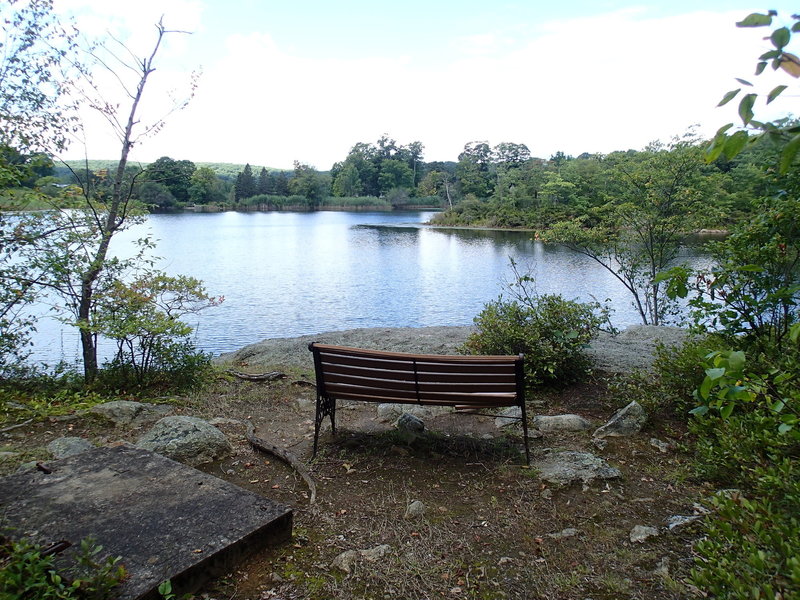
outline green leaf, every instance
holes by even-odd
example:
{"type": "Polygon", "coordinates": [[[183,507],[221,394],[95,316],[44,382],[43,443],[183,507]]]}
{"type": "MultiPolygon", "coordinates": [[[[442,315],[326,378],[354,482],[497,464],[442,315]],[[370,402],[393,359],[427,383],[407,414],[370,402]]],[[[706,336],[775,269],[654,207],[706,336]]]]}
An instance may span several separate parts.
{"type": "Polygon", "coordinates": [[[732,159],[736,157],[746,145],[749,139],[749,135],[747,131],[738,131],[727,138],[723,147],[723,151],[728,159],[732,159]]]}
{"type": "Polygon", "coordinates": [[[710,377],[705,377],[698,391],[698,393],[701,399],[707,399],[709,396],[711,388],[712,388],[713,382],[710,377]]]}
{"type": "Polygon", "coordinates": [[[785,174],[788,172],[800,148],[800,134],[793,137],[786,145],[782,151],[780,163],[780,173],[785,174]]]}
{"type": "Polygon", "coordinates": [[[745,364],[745,353],[742,351],[736,351],[730,353],[728,360],[729,368],[734,371],[741,371],[745,364]]]}
{"type": "Polygon", "coordinates": [[[778,50],[782,50],[789,42],[791,38],[791,34],[788,28],[784,27],[774,30],[770,37],[773,44],[778,50]]]}
{"type": "Polygon", "coordinates": [[[699,406],[689,411],[689,414],[700,416],[707,414],[708,410],[708,406],[699,406]]]}
{"type": "Polygon", "coordinates": [[[756,72],[755,70],[755,75],[760,75],[765,69],[768,63],[766,61],[762,61],[757,64],[756,72]]]}
{"type": "Polygon", "coordinates": [[[735,97],[741,91],[741,87],[726,93],[716,107],[722,107],[735,97]]]}
{"type": "Polygon", "coordinates": [[[784,434],[792,430],[793,426],[785,423],[778,426],[778,431],[780,434],[784,434]]]}
{"type": "Polygon", "coordinates": [[[769,94],[767,98],[767,104],[769,104],[781,94],[789,86],[783,85],[779,85],[772,90],[769,94]]]}
{"type": "Polygon", "coordinates": [[[721,417],[724,419],[728,419],[732,413],[735,407],[735,403],[729,403],[723,407],[720,412],[721,417]]]}
{"type": "Polygon", "coordinates": [[[714,381],[719,379],[725,375],[726,369],[721,367],[719,368],[710,368],[705,370],[707,377],[714,381]]]}
{"type": "Polygon", "coordinates": [[[771,50],[762,54],[759,58],[759,60],[763,61],[767,61],[767,60],[776,58],[780,56],[780,52],[776,50],[771,50]]]}
{"type": "Polygon", "coordinates": [[[736,81],[746,86],[752,87],[753,85],[753,84],[746,80],[740,78],[736,78],[736,81]]]}
{"type": "Polygon", "coordinates": [[[743,265],[736,267],[736,270],[742,272],[761,272],[765,269],[761,266],[753,264],[749,264],[747,265],[743,265]]]}
{"type": "Polygon", "coordinates": [[[757,97],[757,94],[747,94],[740,100],[738,113],[744,124],[746,125],[754,118],[753,107],[757,97]]]}
{"type": "Polygon", "coordinates": [[[795,23],[794,23],[791,29],[791,31],[795,33],[800,32],[800,21],[799,21],[795,23]]]}
{"type": "Polygon", "coordinates": [[[770,25],[772,21],[772,17],[768,14],[752,13],[743,20],[736,23],[736,27],[758,27],[770,25]]]}

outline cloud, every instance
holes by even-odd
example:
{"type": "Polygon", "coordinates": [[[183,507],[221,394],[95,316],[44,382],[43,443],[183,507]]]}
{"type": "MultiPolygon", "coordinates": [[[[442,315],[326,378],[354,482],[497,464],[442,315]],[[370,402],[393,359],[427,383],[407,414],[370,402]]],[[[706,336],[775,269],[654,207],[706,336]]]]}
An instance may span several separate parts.
{"type": "MultiPolygon", "coordinates": [[[[426,145],[426,160],[455,160],[465,143],[474,140],[527,143],[534,155],[546,157],[558,150],[573,154],[642,147],[650,141],[681,134],[693,123],[702,123],[702,132],[709,136],[721,124],[735,118],[734,107],[714,108],[724,92],[735,86],[734,77],[749,73],[763,47],[762,33],[734,28],[741,14],[702,11],[658,19],[641,10],[624,10],[600,16],[539,23],[527,39],[520,39],[520,28],[505,34],[495,30],[453,39],[449,47],[456,52],[422,62],[388,48],[366,49],[362,58],[347,59],[293,52],[279,45],[268,33],[243,33],[230,36],[205,68],[196,97],[185,111],[171,117],[163,133],[140,148],[137,155],[146,162],[163,155],[200,161],[247,162],[287,168],[296,159],[326,170],[357,142],[374,142],[385,132],[404,144],[418,139],[426,145]]],[[[211,41],[211,32],[200,30],[195,42],[211,41]]],[[[159,75],[174,85],[178,70],[159,75]]]]}

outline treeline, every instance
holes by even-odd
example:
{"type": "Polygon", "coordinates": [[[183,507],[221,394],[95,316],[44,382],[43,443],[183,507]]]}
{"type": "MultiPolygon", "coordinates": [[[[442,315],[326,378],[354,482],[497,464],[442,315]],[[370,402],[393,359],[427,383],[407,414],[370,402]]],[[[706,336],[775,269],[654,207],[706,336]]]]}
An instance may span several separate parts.
{"type": "MultiPolygon", "coordinates": [[[[722,228],[749,213],[751,198],[769,194],[770,174],[762,167],[773,159],[768,144],[753,145],[733,160],[720,159],[706,165],[700,140],[690,135],[667,143],[656,142],[641,150],[618,151],[603,155],[584,153],[575,157],[558,152],[546,159],[534,157],[525,144],[505,142],[492,146],[486,141],[468,142],[455,161],[424,162],[424,145],[418,141],[403,145],[385,135],[374,143],[356,142],[346,157],[326,172],[297,161],[292,171],[218,163],[200,163],[163,157],[148,165],[128,165],[126,179],[132,182],[135,196],[152,210],[173,210],[190,205],[269,210],[310,210],[322,208],[390,210],[400,208],[440,207],[445,210],[433,220],[441,225],[544,229],[557,222],[580,216],[611,201],[620,202],[633,187],[651,185],[646,179],[670,178],[670,171],[680,165],[681,173],[672,173],[683,187],[707,199],[702,226],[722,228]]],[[[55,167],[46,157],[38,157],[34,179],[23,184],[56,196],[77,179],[101,191],[111,186],[114,164],[109,161],[92,161],[55,167]]]]}

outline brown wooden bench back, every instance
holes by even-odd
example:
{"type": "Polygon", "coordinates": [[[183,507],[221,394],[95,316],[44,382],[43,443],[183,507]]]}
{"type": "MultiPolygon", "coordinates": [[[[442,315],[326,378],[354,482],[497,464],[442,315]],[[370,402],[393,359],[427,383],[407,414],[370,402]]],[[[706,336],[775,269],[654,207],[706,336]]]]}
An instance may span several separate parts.
{"type": "Polygon", "coordinates": [[[325,415],[330,415],[335,432],[335,400],[354,400],[372,402],[451,406],[458,409],[472,409],[520,406],[525,416],[523,356],[449,356],[387,352],[315,343],[311,343],[308,348],[314,355],[317,389],[317,408],[314,453],[316,449],[319,427],[325,415]]]}

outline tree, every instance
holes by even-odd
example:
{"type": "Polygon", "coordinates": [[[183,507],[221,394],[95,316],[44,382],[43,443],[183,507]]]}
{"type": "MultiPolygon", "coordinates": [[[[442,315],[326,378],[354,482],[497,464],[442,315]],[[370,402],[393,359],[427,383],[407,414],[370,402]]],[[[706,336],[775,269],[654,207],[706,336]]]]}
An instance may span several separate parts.
{"type": "Polygon", "coordinates": [[[244,168],[237,176],[234,188],[235,192],[235,197],[236,203],[256,195],[256,181],[252,173],[252,169],[248,162],[244,168]]]}
{"type": "Polygon", "coordinates": [[[79,59],[78,32],[71,24],[63,25],[54,13],[52,0],[9,0],[0,4],[0,24],[3,36],[0,47],[0,145],[12,148],[21,153],[61,151],[66,147],[71,135],[76,128],[75,98],[70,96],[72,81],[83,69],[79,59]]]}
{"type": "Polygon", "coordinates": [[[300,195],[307,199],[311,207],[313,208],[321,204],[324,199],[330,195],[331,183],[330,176],[320,173],[312,166],[295,161],[294,164],[294,176],[289,182],[289,188],[292,194],[300,195]]]}
{"type": "Polygon", "coordinates": [[[456,168],[456,176],[459,182],[460,191],[463,196],[471,194],[481,198],[486,198],[490,196],[494,186],[493,175],[490,168],[492,164],[492,152],[487,142],[470,142],[465,145],[463,152],[458,157],[458,164],[456,168]]]}
{"type": "MultiPolygon", "coordinates": [[[[0,198],[2,206],[24,209],[29,202],[45,205],[52,200],[32,188],[44,168],[53,168],[48,155],[65,148],[75,128],[74,99],[70,99],[71,79],[82,71],[77,46],[77,33],[72,26],[64,26],[54,14],[51,0],[12,0],[0,4],[0,161],[0,198]]],[[[47,272],[30,263],[47,240],[61,232],[61,225],[54,221],[52,211],[38,213],[0,214],[0,374],[7,374],[17,369],[26,356],[34,321],[26,315],[28,306],[36,302],[47,272]]]]}
{"type": "Polygon", "coordinates": [[[269,194],[271,188],[269,175],[265,167],[262,167],[259,173],[258,178],[256,184],[256,194],[260,195],[264,195],[269,194]]]}
{"type": "Polygon", "coordinates": [[[675,140],[668,146],[653,144],[644,152],[631,155],[621,153],[610,157],[616,188],[614,199],[578,218],[556,224],[548,234],[549,238],[593,259],[614,275],[631,294],[635,306],[644,324],[663,325],[675,308],[666,295],[666,284],[658,277],[672,266],[686,233],[698,227],[706,194],[698,181],[702,166],[702,149],[694,138],[675,140]]]}
{"type": "Polygon", "coordinates": [[[344,165],[340,169],[333,182],[332,192],[334,196],[343,197],[356,197],[360,195],[363,188],[357,167],[351,162],[345,161],[344,165]]]}
{"type": "Polygon", "coordinates": [[[189,190],[189,199],[196,204],[212,204],[225,202],[226,197],[225,186],[213,170],[208,167],[199,167],[192,175],[189,190]]]}
{"type": "Polygon", "coordinates": [[[195,172],[196,168],[193,162],[186,160],[181,160],[177,161],[165,156],[158,159],[147,167],[145,175],[146,179],[152,182],[157,183],[166,187],[178,202],[187,202],[189,199],[189,189],[192,183],[192,176],[195,172]]]}
{"type": "MultiPolygon", "coordinates": [[[[142,256],[141,252],[127,261],[109,257],[109,247],[113,238],[136,220],[137,210],[133,195],[136,175],[131,178],[126,169],[131,148],[141,137],[160,129],[164,122],[163,118],[146,125],[139,123],[139,110],[147,84],[155,69],[155,60],[165,36],[171,33],[160,21],[156,26],[156,40],[150,52],[142,58],[132,58],[136,55],[120,43],[122,49],[131,59],[127,61],[115,50],[103,45],[93,54],[100,68],[110,69],[111,64],[123,64],[124,72],[112,72],[128,99],[127,109],[106,100],[103,92],[92,79],[84,80],[85,87],[79,89],[90,106],[100,112],[121,140],[120,159],[113,174],[110,197],[99,199],[90,186],[82,185],[82,192],[85,209],[76,213],[62,212],[57,216],[65,228],[57,243],[50,244],[48,250],[40,258],[41,264],[50,267],[50,280],[48,285],[60,293],[80,332],[85,380],[92,381],[98,373],[96,318],[99,310],[96,295],[109,287],[125,270],[138,266],[142,256]]],[[[140,247],[142,252],[151,246],[150,240],[143,240],[140,247]]],[[[175,104],[173,111],[182,108],[188,100],[175,104]]]]}

